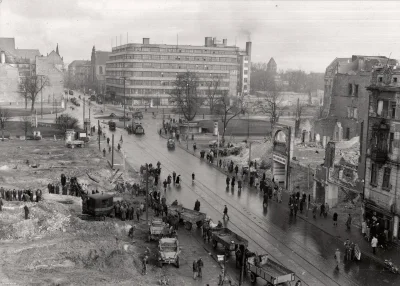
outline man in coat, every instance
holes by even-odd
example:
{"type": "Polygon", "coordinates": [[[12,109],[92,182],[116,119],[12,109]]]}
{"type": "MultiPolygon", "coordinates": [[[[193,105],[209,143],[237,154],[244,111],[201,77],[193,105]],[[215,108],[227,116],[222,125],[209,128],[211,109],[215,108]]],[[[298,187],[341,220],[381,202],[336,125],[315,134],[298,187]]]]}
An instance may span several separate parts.
{"type": "Polygon", "coordinates": [[[196,211],[200,211],[200,201],[197,199],[195,203],[194,210],[196,211]]]}
{"type": "Polygon", "coordinates": [[[24,208],[25,216],[25,220],[29,219],[29,209],[25,204],[24,208]]]}

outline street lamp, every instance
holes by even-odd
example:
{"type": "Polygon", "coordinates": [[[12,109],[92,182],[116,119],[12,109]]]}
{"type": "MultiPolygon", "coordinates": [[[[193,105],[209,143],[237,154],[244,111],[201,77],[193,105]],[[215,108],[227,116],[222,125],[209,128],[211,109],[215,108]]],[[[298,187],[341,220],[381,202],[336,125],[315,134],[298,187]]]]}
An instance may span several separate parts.
{"type": "Polygon", "coordinates": [[[126,77],[122,77],[120,78],[124,80],[124,120],[123,118],[124,125],[124,129],[126,124],[125,119],[125,111],[126,109],[125,96],[126,98],[125,94],[126,96],[125,91],[125,87],[126,77]]]}

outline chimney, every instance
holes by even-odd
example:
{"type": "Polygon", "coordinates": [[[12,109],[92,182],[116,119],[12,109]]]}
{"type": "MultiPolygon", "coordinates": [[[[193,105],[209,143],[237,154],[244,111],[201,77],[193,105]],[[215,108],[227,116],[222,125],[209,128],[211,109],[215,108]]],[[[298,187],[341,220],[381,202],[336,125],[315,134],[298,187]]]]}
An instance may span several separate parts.
{"type": "Polygon", "coordinates": [[[150,38],[143,38],[143,44],[150,44],[150,38]]]}
{"type": "Polygon", "coordinates": [[[249,56],[251,56],[251,52],[252,42],[246,42],[246,54],[249,56]]]}
{"type": "Polygon", "coordinates": [[[227,44],[227,39],[223,39],[223,44],[226,48],[227,44]]]}
{"type": "Polygon", "coordinates": [[[216,37],[214,37],[213,40],[213,45],[216,45],[217,41],[216,37]]]}
{"type": "Polygon", "coordinates": [[[0,63],[3,64],[5,64],[5,52],[3,51],[1,51],[0,63]]]}

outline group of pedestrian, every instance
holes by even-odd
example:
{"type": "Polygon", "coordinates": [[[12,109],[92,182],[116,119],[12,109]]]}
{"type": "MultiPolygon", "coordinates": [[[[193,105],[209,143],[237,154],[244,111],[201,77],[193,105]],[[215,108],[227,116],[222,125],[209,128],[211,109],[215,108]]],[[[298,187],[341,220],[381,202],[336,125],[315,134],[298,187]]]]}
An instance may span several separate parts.
{"type": "Polygon", "coordinates": [[[348,239],[346,239],[345,243],[344,241],[345,251],[345,255],[344,257],[346,261],[360,260],[361,254],[359,247],[357,244],[352,242],[348,239]]]}
{"type": "Polygon", "coordinates": [[[389,242],[389,232],[388,228],[383,227],[382,223],[381,225],[374,211],[372,218],[365,219],[362,223],[362,234],[368,242],[369,241],[373,242],[371,241],[374,237],[377,241],[377,247],[385,248],[386,247],[388,242],[389,242]]]}
{"type": "MultiPolygon", "coordinates": [[[[111,218],[115,217],[121,219],[122,221],[129,220],[134,220],[135,214],[135,208],[133,204],[125,201],[116,201],[110,215],[111,218]]],[[[142,207],[144,210],[144,204],[142,203],[141,205],[137,206],[136,211],[136,215],[137,221],[139,221],[142,213],[142,207]]]]}
{"type": "Polygon", "coordinates": [[[35,202],[39,202],[42,198],[42,192],[39,188],[35,191],[28,189],[29,190],[4,189],[2,186],[0,189],[0,198],[5,200],[6,201],[14,201],[35,202]]]}
{"type": "Polygon", "coordinates": [[[307,196],[304,191],[302,195],[301,195],[299,189],[300,191],[300,189],[297,185],[296,189],[298,190],[297,192],[290,195],[289,200],[290,216],[292,216],[297,217],[297,213],[299,210],[302,214],[304,209],[305,210],[309,204],[311,199],[310,195],[308,198],[308,205],[307,202],[307,196]]]}

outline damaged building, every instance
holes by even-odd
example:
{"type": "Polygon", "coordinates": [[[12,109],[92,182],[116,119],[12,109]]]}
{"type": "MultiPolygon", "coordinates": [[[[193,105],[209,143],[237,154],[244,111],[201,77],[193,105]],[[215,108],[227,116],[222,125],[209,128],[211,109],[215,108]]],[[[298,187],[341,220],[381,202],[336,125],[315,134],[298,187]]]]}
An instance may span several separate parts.
{"type": "Polygon", "coordinates": [[[364,214],[365,218],[370,219],[373,217],[379,221],[383,229],[388,229],[390,238],[398,238],[399,227],[400,201],[398,193],[400,190],[400,149],[400,70],[399,66],[392,66],[389,65],[376,68],[372,74],[371,83],[367,88],[370,95],[368,119],[368,136],[365,144],[367,149],[366,156],[366,167],[364,197],[365,197],[364,214]]]}
{"type": "Polygon", "coordinates": [[[336,206],[339,201],[350,201],[358,195],[357,190],[361,181],[358,176],[358,163],[360,155],[359,148],[359,137],[355,137],[348,141],[331,141],[327,143],[324,164],[316,168],[316,172],[314,178],[314,184],[313,195],[317,203],[328,203],[330,207],[336,206]]]}
{"type": "MultiPolygon", "coordinates": [[[[325,116],[315,122],[314,127],[316,138],[320,138],[324,148],[330,140],[339,142],[345,140],[349,140],[355,137],[359,137],[361,141],[365,141],[367,127],[369,94],[365,87],[370,86],[371,77],[374,67],[387,65],[397,65],[397,60],[391,59],[381,56],[367,56],[353,55],[351,59],[343,58],[337,58],[326,68],[325,79],[324,104],[325,116]]],[[[364,177],[365,171],[365,160],[363,155],[366,151],[365,147],[361,142],[360,147],[360,155],[358,165],[358,177],[364,177]]]]}

